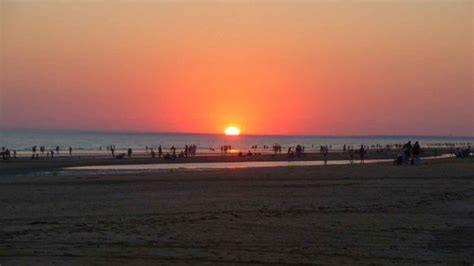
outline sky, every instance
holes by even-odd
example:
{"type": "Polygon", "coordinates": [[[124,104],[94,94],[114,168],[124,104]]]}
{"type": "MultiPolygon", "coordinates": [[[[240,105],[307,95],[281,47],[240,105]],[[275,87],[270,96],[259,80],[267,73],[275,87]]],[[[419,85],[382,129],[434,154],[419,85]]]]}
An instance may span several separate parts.
{"type": "Polygon", "coordinates": [[[449,135],[474,136],[474,103],[473,2],[469,0],[410,1],[406,0],[338,1],[143,1],[98,1],[90,0],[50,1],[2,0],[0,4],[1,53],[0,128],[44,128],[121,131],[222,133],[228,125],[236,125],[244,134],[363,135],[449,135]]]}

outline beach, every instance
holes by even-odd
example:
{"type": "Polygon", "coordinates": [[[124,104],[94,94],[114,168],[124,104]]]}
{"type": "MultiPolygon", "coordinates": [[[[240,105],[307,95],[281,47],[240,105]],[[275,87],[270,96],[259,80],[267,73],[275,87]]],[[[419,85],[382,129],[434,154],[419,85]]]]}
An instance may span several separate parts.
{"type": "Polygon", "coordinates": [[[89,1],[0,1],[1,25],[0,102],[0,266],[21,265],[358,265],[474,265],[474,104],[472,30],[474,1],[335,1],[327,0],[229,1],[111,0],[89,1]]]}
{"type": "MultiPolygon", "coordinates": [[[[278,154],[267,153],[249,156],[245,155],[239,156],[235,153],[226,153],[207,155],[209,154],[198,154],[198,156],[194,156],[169,160],[162,158],[151,158],[150,153],[143,152],[135,152],[132,157],[126,156],[122,159],[113,158],[110,154],[92,155],[62,155],[50,158],[43,155],[36,159],[32,159],[28,157],[20,157],[16,159],[0,160],[0,176],[30,173],[35,173],[43,171],[60,171],[64,168],[71,167],[113,165],[134,165],[157,164],[175,164],[198,163],[221,163],[244,162],[271,162],[320,161],[324,161],[324,155],[321,153],[308,152],[299,157],[296,156],[290,157],[285,153],[276,153],[278,154]]],[[[402,152],[398,150],[381,151],[375,150],[370,150],[365,154],[364,159],[369,160],[392,160],[398,155],[402,152]]],[[[350,160],[350,156],[348,152],[334,151],[328,153],[326,158],[330,164],[333,161],[350,160]]],[[[445,148],[439,149],[425,149],[421,157],[435,157],[450,154],[451,149],[445,148]]],[[[353,158],[356,163],[360,161],[360,155],[354,154],[353,158]]]]}
{"type": "Polygon", "coordinates": [[[430,264],[469,265],[474,262],[474,159],[449,159],[424,160],[420,166],[398,166],[388,163],[294,167],[254,168],[210,170],[176,170],[134,173],[111,173],[70,175],[4,176],[0,189],[0,240],[0,265],[30,264],[171,264],[368,264],[430,264]]]}

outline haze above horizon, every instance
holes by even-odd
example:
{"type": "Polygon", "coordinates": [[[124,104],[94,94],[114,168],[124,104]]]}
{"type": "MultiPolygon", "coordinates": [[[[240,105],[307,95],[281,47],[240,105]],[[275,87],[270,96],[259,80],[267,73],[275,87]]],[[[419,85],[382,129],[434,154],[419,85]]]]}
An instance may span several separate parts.
{"type": "MultiPolygon", "coordinates": [[[[6,132],[11,133],[13,131],[24,132],[28,131],[45,133],[49,132],[54,133],[75,133],[108,134],[143,134],[172,135],[176,134],[185,135],[226,135],[221,133],[184,132],[162,131],[133,131],[119,130],[115,131],[105,130],[76,129],[45,128],[4,128],[0,127],[0,135],[6,132]]],[[[392,135],[384,134],[349,135],[331,135],[309,134],[240,134],[240,136],[263,137],[267,136],[274,137],[282,136],[283,137],[320,137],[339,138],[350,137],[359,138],[382,137],[393,137],[397,138],[410,137],[453,138],[474,138],[474,135],[427,135],[405,134],[392,135]]]]}

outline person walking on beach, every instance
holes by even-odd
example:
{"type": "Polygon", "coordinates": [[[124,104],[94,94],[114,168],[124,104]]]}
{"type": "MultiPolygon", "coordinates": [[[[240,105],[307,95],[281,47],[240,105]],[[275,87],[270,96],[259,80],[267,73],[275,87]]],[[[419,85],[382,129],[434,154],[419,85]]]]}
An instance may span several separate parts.
{"type": "Polygon", "coordinates": [[[158,150],[158,154],[159,158],[161,158],[163,154],[162,147],[163,146],[159,145],[158,150]]]}
{"type": "Polygon", "coordinates": [[[354,160],[354,149],[352,148],[348,148],[348,152],[350,157],[350,164],[353,164],[354,160]]]}
{"type": "Polygon", "coordinates": [[[419,165],[420,163],[420,153],[421,149],[419,144],[417,140],[413,146],[412,150],[414,163],[415,165],[419,165]]]}
{"type": "Polygon", "coordinates": [[[359,150],[360,159],[361,163],[364,163],[364,157],[366,152],[366,148],[365,150],[364,145],[361,145],[360,149],[359,150]]]}
{"type": "Polygon", "coordinates": [[[11,159],[10,158],[10,153],[9,149],[4,150],[6,149],[3,147],[2,148],[2,156],[3,160],[11,159]]]}
{"type": "Polygon", "coordinates": [[[324,164],[325,165],[327,165],[327,162],[328,158],[327,160],[328,154],[328,148],[326,145],[323,150],[324,164]]]}
{"type": "Polygon", "coordinates": [[[407,143],[403,145],[403,160],[405,164],[409,164],[410,162],[410,155],[412,150],[412,146],[411,141],[408,141],[407,143]]]}
{"type": "Polygon", "coordinates": [[[302,155],[302,146],[298,144],[295,149],[296,153],[296,156],[299,157],[302,155]]]}
{"type": "Polygon", "coordinates": [[[288,156],[289,157],[293,157],[293,154],[292,147],[289,147],[287,152],[288,156]]]}
{"type": "Polygon", "coordinates": [[[176,148],[173,144],[172,147],[170,149],[172,153],[172,158],[173,156],[173,154],[175,158],[176,154],[176,148]]]}
{"type": "Polygon", "coordinates": [[[71,157],[72,153],[72,148],[73,147],[69,146],[69,154],[71,157]]]}

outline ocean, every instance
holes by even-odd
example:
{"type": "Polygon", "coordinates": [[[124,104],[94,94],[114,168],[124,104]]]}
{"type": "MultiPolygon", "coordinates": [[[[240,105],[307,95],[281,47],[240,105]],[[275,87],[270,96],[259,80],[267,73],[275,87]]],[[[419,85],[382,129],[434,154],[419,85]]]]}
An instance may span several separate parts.
{"type": "Polygon", "coordinates": [[[256,135],[227,136],[218,134],[158,133],[93,132],[89,131],[51,130],[27,129],[0,129],[0,146],[20,152],[30,152],[33,146],[44,146],[48,149],[53,149],[58,145],[62,151],[71,147],[76,151],[82,151],[86,153],[92,153],[106,150],[106,146],[115,145],[118,151],[130,148],[137,150],[143,150],[147,147],[156,147],[161,144],[164,150],[174,146],[179,150],[186,145],[196,144],[199,152],[212,153],[211,147],[216,152],[220,152],[220,147],[224,145],[231,145],[234,151],[246,151],[256,144],[259,150],[265,145],[270,147],[276,143],[284,148],[299,145],[305,146],[307,151],[318,150],[320,145],[329,145],[333,151],[342,149],[343,145],[352,145],[356,147],[362,145],[374,145],[401,144],[409,141],[419,141],[421,145],[425,147],[429,146],[444,147],[451,145],[460,147],[474,144],[474,137],[428,136],[306,136],[256,135]]]}

